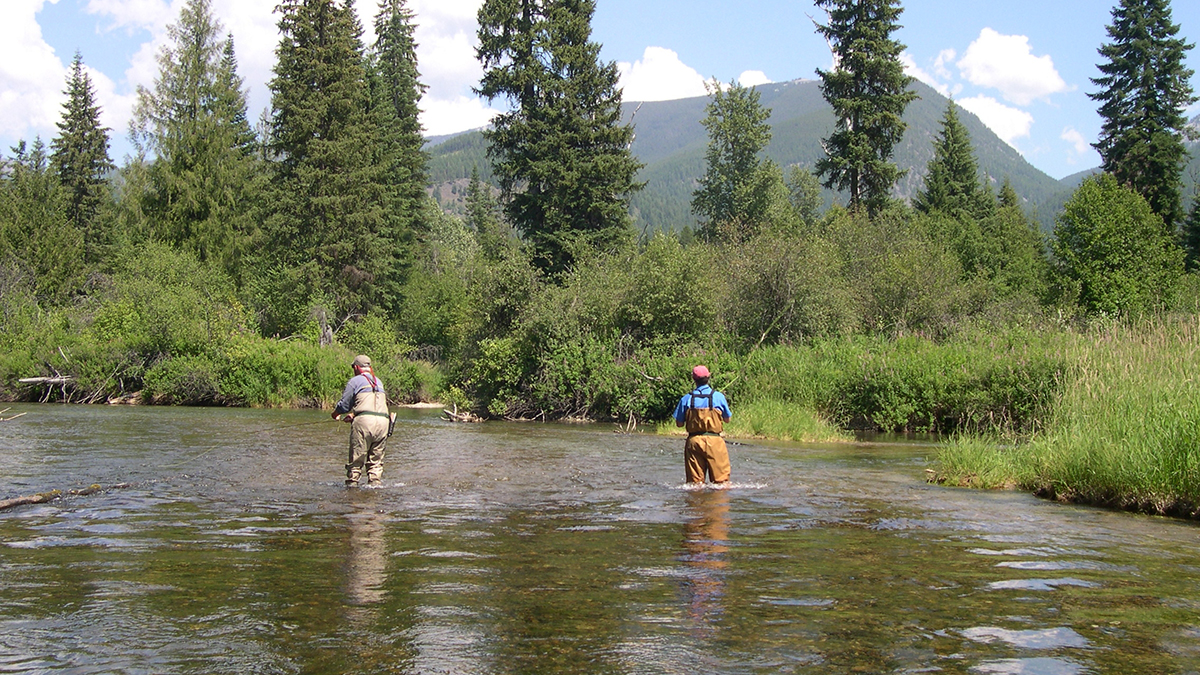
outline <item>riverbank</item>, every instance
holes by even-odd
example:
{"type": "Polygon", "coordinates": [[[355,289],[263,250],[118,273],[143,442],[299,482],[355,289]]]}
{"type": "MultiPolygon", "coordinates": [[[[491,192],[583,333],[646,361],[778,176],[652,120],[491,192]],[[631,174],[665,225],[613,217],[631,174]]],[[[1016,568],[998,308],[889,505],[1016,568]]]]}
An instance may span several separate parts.
{"type": "Polygon", "coordinates": [[[999,442],[995,438],[963,436],[951,441],[940,451],[937,482],[974,487],[1022,489],[1063,501],[1192,518],[1200,517],[1200,319],[1192,317],[1135,329],[1118,325],[1089,335],[1075,335],[1065,347],[1074,366],[1044,429],[1028,438],[999,442]]]}

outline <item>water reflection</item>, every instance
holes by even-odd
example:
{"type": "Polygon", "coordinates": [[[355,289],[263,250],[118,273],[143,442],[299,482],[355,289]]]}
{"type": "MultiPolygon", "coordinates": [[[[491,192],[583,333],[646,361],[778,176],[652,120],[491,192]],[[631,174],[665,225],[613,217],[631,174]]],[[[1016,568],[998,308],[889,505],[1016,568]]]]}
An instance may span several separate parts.
{"type": "Polygon", "coordinates": [[[686,493],[688,519],[684,523],[683,554],[681,558],[689,572],[683,576],[682,589],[693,631],[702,635],[711,634],[724,611],[725,575],[730,562],[725,558],[729,548],[729,493],[725,490],[699,490],[686,493]]]}
{"type": "Polygon", "coordinates": [[[352,490],[350,500],[355,510],[347,514],[348,538],[345,579],[347,600],[350,606],[349,619],[361,621],[369,619],[376,610],[370,606],[383,602],[387,577],[387,558],[385,532],[388,516],[381,511],[374,491],[362,490],[352,490]]]}

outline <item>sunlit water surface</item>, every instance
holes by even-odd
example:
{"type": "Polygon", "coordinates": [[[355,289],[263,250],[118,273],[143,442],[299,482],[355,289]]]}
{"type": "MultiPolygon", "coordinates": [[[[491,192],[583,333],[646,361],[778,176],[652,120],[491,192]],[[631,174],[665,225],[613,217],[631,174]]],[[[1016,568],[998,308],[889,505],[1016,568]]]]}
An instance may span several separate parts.
{"type": "Polygon", "coordinates": [[[506,424],[452,425],[427,412],[405,411],[390,443],[382,489],[347,489],[341,484],[347,428],[308,411],[25,406],[26,417],[0,424],[0,498],[92,484],[133,483],[127,488],[0,512],[0,673],[968,673],[1022,675],[1200,672],[1200,530],[1190,523],[1048,503],[1023,494],[968,491],[925,484],[931,446],[898,444],[823,446],[753,443],[731,447],[735,484],[728,490],[684,490],[681,439],[612,433],[611,427],[506,424]]]}

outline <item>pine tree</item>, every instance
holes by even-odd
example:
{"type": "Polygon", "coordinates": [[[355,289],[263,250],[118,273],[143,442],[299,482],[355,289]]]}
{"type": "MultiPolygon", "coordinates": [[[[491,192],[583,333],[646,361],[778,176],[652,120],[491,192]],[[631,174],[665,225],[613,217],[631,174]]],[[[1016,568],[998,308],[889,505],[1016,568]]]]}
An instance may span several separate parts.
{"type": "Polygon", "coordinates": [[[764,223],[769,205],[769,184],[766,167],[769,161],[759,157],[771,140],[770,111],[761,105],[759,92],[732,82],[727,88],[717,84],[710,87],[710,98],[702,124],[708,132],[709,140],[706,156],[707,166],[705,174],[699,180],[700,187],[693,193],[692,211],[702,219],[701,236],[711,240],[723,235],[739,240],[748,238],[764,223]]]}
{"type": "Polygon", "coordinates": [[[77,52],[74,57],[67,86],[63,116],[58,124],[59,134],[51,143],[50,165],[66,192],[66,221],[83,235],[85,256],[90,263],[99,259],[102,237],[95,217],[108,195],[107,175],[115,168],[108,154],[109,142],[108,129],[101,126],[92,82],[84,69],[81,54],[77,52]]]}
{"type": "Polygon", "coordinates": [[[240,248],[244,246],[253,229],[252,205],[259,185],[254,136],[247,119],[247,106],[243,80],[237,74],[232,37],[223,35],[222,24],[212,15],[211,0],[189,0],[181,11],[178,21],[166,29],[171,43],[158,55],[159,72],[152,90],[140,86],[132,126],[139,148],[156,156],[147,168],[148,190],[143,197],[153,237],[194,252],[201,261],[214,261],[232,271],[240,248]]]}
{"type": "Polygon", "coordinates": [[[1186,264],[1188,271],[1200,271],[1200,183],[1197,184],[1193,197],[1190,211],[1181,229],[1181,243],[1185,253],[1186,264]]]}
{"type": "Polygon", "coordinates": [[[40,139],[36,139],[30,147],[23,141],[14,149],[12,160],[0,160],[4,170],[0,175],[0,259],[15,258],[18,265],[31,273],[35,293],[43,300],[64,301],[78,286],[79,278],[84,269],[85,232],[70,222],[68,216],[72,195],[50,163],[45,147],[40,139]]]}
{"type": "Polygon", "coordinates": [[[990,192],[980,183],[977,164],[968,131],[958,118],[956,105],[951,101],[948,106],[943,119],[941,134],[934,142],[934,156],[929,163],[924,188],[913,201],[914,208],[924,213],[939,212],[962,220],[985,217],[994,207],[995,201],[990,192]]]}
{"type": "Polygon", "coordinates": [[[465,224],[474,231],[482,252],[488,259],[499,260],[511,240],[501,222],[498,213],[498,206],[491,192],[492,188],[481,181],[477,167],[473,167],[465,201],[466,209],[465,224]]]}
{"type": "Polygon", "coordinates": [[[600,44],[589,41],[595,0],[485,0],[479,11],[478,56],[485,70],[478,92],[489,100],[504,97],[512,103],[512,111],[496,116],[493,128],[485,133],[508,218],[531,246],[537,265],[558,274],[572,267],[575,255],[610,248],[633,240],[628,204],[631,193],[642,187],[634,180],[640,165],[629,150],[634,136],[631,126],[621,123],[621,95],[616,64],[599,62],[600,44]]]}
{"type": "Polygon", "coordinates": [[[848,192],[851,208],[865,206],[870,214],[878,213],[887,203],[895,182],[905,174],[891,160],[894,147],[901,139],[906,127],[902,117],[907,106],[917,95],[907,89],[913,78],[905,76],[899,58],[905,46],[890,37],[899,27],[896,20],[903,11],[897,0],[817,0],[816,5],[827,10],[829,23],[817,28],[830,44],[835,60],[833,70],[818,70],[823,95],[833,108],[837,120],[834,133],[824,142],[826,155],[816,165],[818,175],[824,176],[826,187],[848,192]]]}
{"type": "MultiPolygon", "coordinates": [[[[280,283],[303,282],[306,297],[293,299],[298,303],[328,303],[327,309],[342,317],[367,311],[376,305],[376,279],[390,275],[393,259],[381,240],[389,201],[386,186],[388,166],[379,164],[380,156],[370,151],[382,142],[370,94],[368,62],[361,41],[361,29],[351,3],[332,0],[286,0],[279,6],[281,39],[272,83],[271,154],[277,158],[269,195],[271,210],[266,225],[268,259],[282,270],[280,283]]],[[[281,324],[280,329],[293,330],[299,326],[281,324]]],[[[304,314],[297,308],[291,320],[304,314]]]]}
{"type": "Polygon", "coordinates": [[[420,121],[420,101],[426,88],[419,80],[413,17],[404,0],[382,0],[375,20],[376,42],[372,51],[371,93],[380,140],[376,147],[377,163],[386,169],[387,205],[381,243],[391,259],[390,270],[379,281],[384,297],[398,300],[405,277],[412,262],[414,248],[420,234],[428,230],[428,223],[424,223],[428,156],[423,149],[424,143],[420,121]]]}
{"type": "Polygon", "coordinates": [[[1099,114],[1104,120],[1098,142],[1094,144],[1102,158],[1104,171],[1145,197],[1170,232],[1184,219],[1180,197],[1182,165],[1185,154],[1183,136],[1187,121],[1183,112],[1196,100],[1190,82],[1194,71],[1185,67],[1185,54],[1194,46],[1178,36],[1180,25],[1173,24],[1169,0],[1122,0],[1112,11],[1113,23],[1106,28],[1111,41],[1098,50],[1105,61],[1097,65],[1103,76],[1091,80],[1101,90],[1088,96],[1100,103],[1099,114]]]}

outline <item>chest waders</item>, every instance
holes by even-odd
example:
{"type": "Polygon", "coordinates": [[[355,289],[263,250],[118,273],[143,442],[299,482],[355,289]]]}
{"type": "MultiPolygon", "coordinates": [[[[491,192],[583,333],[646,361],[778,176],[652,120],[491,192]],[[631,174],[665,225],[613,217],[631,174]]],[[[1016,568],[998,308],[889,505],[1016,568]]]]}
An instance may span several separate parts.
{"type": "Polygon", "coordinates": [[[713,407],[713,399],[715,390],[710,387],[710,391],[706,394],[699,394],[692,392],[688,408],[685,414],[685,427],[689,438],[700,435],[713,436],[719,436],[723,429],[723,417],[721,411],[713,407]],[[696,408],[696,400],[698,399],[707,399],[707,406],[703,408],[696,408]]]}

